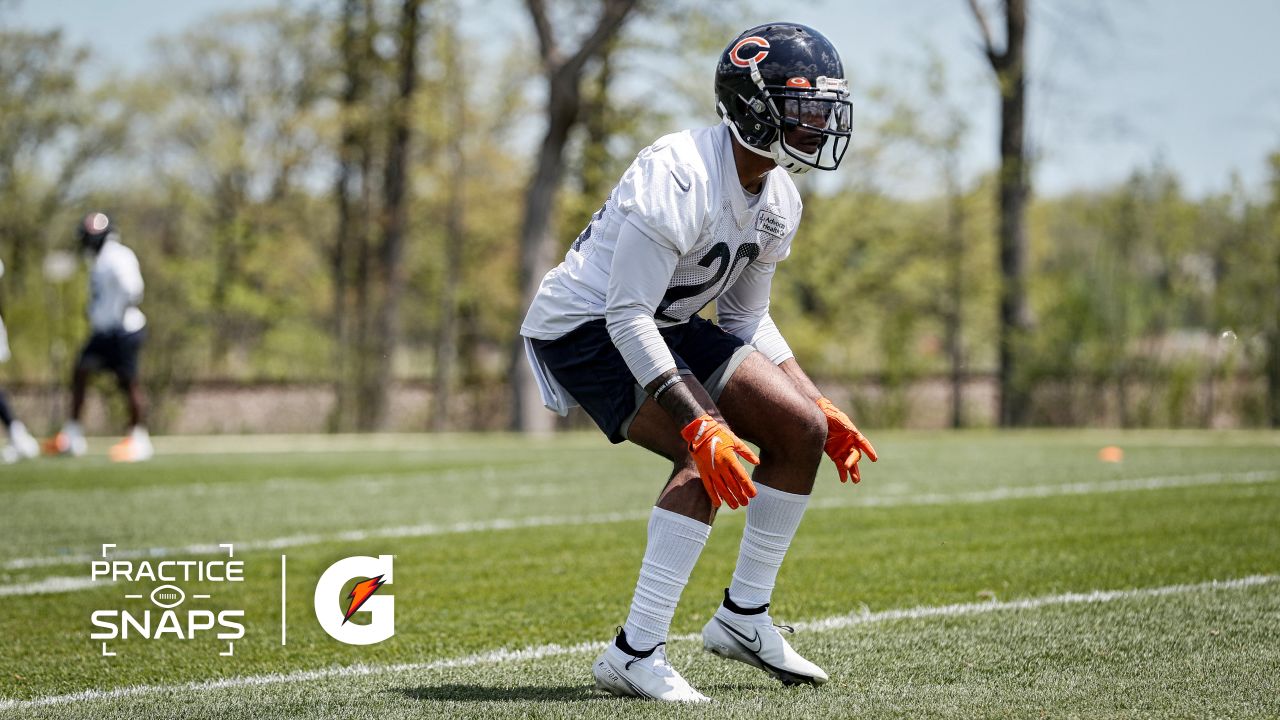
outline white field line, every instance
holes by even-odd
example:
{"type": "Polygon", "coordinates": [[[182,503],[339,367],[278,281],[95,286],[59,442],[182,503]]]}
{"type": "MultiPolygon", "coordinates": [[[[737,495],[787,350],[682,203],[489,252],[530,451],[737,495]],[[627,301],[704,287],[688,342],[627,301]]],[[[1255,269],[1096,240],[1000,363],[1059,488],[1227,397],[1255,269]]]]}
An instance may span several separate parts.
{"type": "MultiPolygon", "coordinates": [[[[1198,486],[1259,484],[1280,479],[1280,470],[1135,478],[1087,483],[1077,483],[1024,487],[1007,487],[984,491],[940,494],[936,493],[864,498],[854,495],[814,500],[810,506],[816,508],[924,506],[946,504],[979,504],[1017,499],[1156,490],[1198,486]]],[[[423,537],[441,535],[545,527],[577,526],[634,521],[649,518],[650,509],[569,516],[541,516],[518,518],[507,518],[439,524],[435,523],[347,531],[331,534],[304,534],[235,543],[244,552],[280,550],[316,544],[360,542],[371,539],[423,537]]],[[[128,559],[217,554],[223,551],[215,544],[193,544],[185,546],[115,552],[112,559],[128,559]]],[[[67,554],[63,555],[11,559],[0,564],[3,570],[20,570],[38,567],[86,564],[100,556],[89,554],[67,554]]],[[[6,586],[0,586],[0,595],[23,593],[5,592],[6,586]]]]}
{"type": "MultiPolygon", "coordinates": [[[[375,452],[433,453],[491,446],[495,443],[531,449],[550,447],[572,437],[564,435],[544,443],[524,435],[512,433],[448,433],[434,434],[412,433],[322,434],[188,435],[173,435],[154,438],[158,456],[191,455],[213,455],[375,452]]],[[[572,443],[601,448],[593,433],[580,433],[584,441],[572,443]]]]}
{"type": "Polygon", "coordinates": [[[1280,479],[1280,470],[1262,470],[1236,473],[1214,473],[1180,476],[1160,476],[1025,487],[1002,487],[989,490],[955,493],[934,493],[887,497],[874,497],[859,499],[825,498],[812,501],[810,507],[844,507],[848,506],[881,507],[956,504],[977,504],[1009,500],[1167,489],[1215,485],[1243,485],[1263,483],[1280,479]]]}
{"type": "Polygon", "coordinates": [[[57,593],[88,589],[95,586],[102,586],[101,582],[96,583],[88,577],[55,576],[33,582],[8,585],[0,585],[0,597],[57,593]]]}
{"type": "MultiPolygon", "coordinates": [[[[571,645],[549,644],[516,649],[499,649],[470,655],[427,662],[380,665],[360,664],[286,673],[275,673],[169,685],[138,685],[108,690],[88,690],[62,695],[45,696],[29,700],[0,699],[0,710],[16,710],[84,702],[107,701],[152,694],[193,692],[263,686],[403,672],[428,672],[451,668],[510,663],[595,652],[604,648],[607,642],[597,641],[571,645]]],[[[923,606],[877,612],[863,611],[794,624],[797,630],[825,632],[856,626],[883,622],[977,615],[1007,611],[1035,610],[1046,607],[1085,604],[1099,604],[1125,600],[1153,598],[1207,591],[1235,590],[1270,584],[1280,579],[1277,575],[1255,575],[1237,579],[1124,590],[1097,590],[1085,593],[1068,593],[1001,602],[995,601],[937,606],[923,606]]],[[[676,642],[691,642],[701,638],[696,634],[684,634],[671,637],[676,642]]]]}
{"type": "MultiPolygon", "coordinates": [[[[519,518],[506,518],[438,524],[433,523],[347,531],[331,534],[305,534],[234,543],[241,552],[271,551],[332,542],[357,542],[370,539],[416,537],[552,526],[568,526],[613,523],[647,518],[651,512],[636,511],[569,516],[542,516],[519,518]]],[[[111,559],[135,559],[174,556],[209,555],[223,552],[217,544],[207,543],[133,551],[112,552],[111,559]]],[[[89,554],[70,554],[47,557],[21,558],[6,561],[0,566],[7,570],[14,570],[38,567],[88,563],[101,557],[89,554]]]]}

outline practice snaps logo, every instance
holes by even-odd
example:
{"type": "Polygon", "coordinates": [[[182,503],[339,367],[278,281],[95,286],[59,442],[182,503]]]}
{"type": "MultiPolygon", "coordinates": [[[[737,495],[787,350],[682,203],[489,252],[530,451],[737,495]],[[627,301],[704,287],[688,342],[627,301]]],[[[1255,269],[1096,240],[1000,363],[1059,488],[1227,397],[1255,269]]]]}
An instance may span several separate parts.
{"type": "Polygon", "coordinates": [[[368,645],[386,640],[394,634],[394,596],[379,593],[380,588],[393,582],[393,555],[381,555],[377,557],[365,556],[348,557],[333,564],[324,572],[317,584],[314,596],[314,608],[317,619],[324,630],[335,639],[351,645],[368,645]],[[358,624],[350,621],[357,612],[368,612],[371,616],[370,624],[358,624]],[[344,595],[342,591],[348,582],[358,578],[365,578],[344,595]]]}
{"type": "Polygon", "coordinates": [[[121,583],[126,590],[119,608],[93,610],[90,620],[96,629],[89,636],[96,641],[102,641],[102,656],[112,657],[118,654],[113,648],[123,641],[134,640],[158,641],[162,640],[189,641],[213,636],[219,641],[226,641],[226,650],[218,653],[223,656],[234,656],[234,643],[245,636],[244,610],[216,610],[198,607],[212,600],[211,594],[188,594],[181,585],[192,583],[240,583],[244,581],[243,561],[235,560],[233,544],[218,545],[227,551],[227,560],[185,560],[179,559],[149,560],[109,559],[108,552],[116,544],[103,544],[102,560],[91,561],[91,581],[121,583]]]}

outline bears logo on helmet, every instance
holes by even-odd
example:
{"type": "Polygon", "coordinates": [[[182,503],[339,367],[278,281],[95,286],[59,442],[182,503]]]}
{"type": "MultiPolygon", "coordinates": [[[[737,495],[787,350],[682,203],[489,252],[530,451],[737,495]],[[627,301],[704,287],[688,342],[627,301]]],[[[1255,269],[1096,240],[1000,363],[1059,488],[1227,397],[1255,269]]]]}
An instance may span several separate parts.
{"type": "Polygon", "coordinates": [[[768,41],[758,36],[750,36],[737,41],[728,54],[729,61],[738,67],[749,68],[752,62],[759,63],[767,57],[770,45],[768,41]],[[743,51],[749,52],[754,47],[758,51],[750,58],[744,58],[743,51]]]}

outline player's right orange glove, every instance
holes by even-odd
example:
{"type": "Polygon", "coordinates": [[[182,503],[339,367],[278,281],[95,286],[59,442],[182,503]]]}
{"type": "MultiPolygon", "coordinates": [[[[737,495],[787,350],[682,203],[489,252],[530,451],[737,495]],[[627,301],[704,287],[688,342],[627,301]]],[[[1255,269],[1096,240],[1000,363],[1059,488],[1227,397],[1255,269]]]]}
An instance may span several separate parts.
{"type": "Polygon", "coordinates": [[[756,496],[757,492],[752,481],[738,461],[735,454],[756,466],[760,461],[747,445],[735,436],[732,432],[709,415],[704,414],[687,425],[680,433],[687,442],[705,489],[714,507],[720,507],[722,500],[732,508],[746,505],[749,499],[756,496]]]}

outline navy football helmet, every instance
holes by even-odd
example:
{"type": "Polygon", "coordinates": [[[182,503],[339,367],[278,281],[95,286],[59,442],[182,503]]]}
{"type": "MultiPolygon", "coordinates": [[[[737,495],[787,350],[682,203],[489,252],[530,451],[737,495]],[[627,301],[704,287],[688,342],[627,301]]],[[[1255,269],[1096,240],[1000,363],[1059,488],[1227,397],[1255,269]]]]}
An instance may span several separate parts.
{"type": "Polygon", "coordinates": [[[847,150],[851,135],[851,102],[841,60],[833,45],[819,31],[795,23],[772,23],[751,28],[734,39],[721,54],[715,77],[717,110],[739,143],[754,153],[767,157],[795,175],[813,168],[835,171],[847,150]]]}
{"type": "Polygon", "coordinates": [[[91,252],[95,254],[100,251],[105,241],[116,229],[108,216],[100,212],[91,212],[84,217],[77,229],[77,235],[83,250],[91,252]]]}

